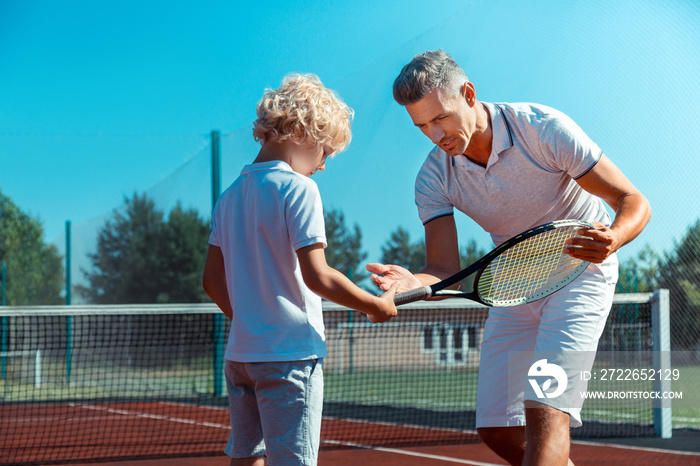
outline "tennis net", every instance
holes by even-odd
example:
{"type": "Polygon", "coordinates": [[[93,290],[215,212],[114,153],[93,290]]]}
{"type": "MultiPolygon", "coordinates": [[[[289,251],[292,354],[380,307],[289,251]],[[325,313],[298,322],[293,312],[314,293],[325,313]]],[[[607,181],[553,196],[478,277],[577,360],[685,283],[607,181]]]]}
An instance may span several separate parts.
{"type": "MultiPolygon", "coordinates": [[[[214,455],[221,455],[229,433],[229,416],[223,370],[223,349],[228,331],[228,320],[211,304],[153,305],[14,307],[0,308],[2,335],[0,400],[0,464],[53,464],[78,461],[214,455]]],[[[364,446],[398,446],[478,442],[475,432],[476,386],[480,348],[487,308],[460,300],[413,303],[401,308],[399,317],[385,324],[371,325],[361,314],[324,302],[324,315],[329,356],[324,363],[325,390],[321,448],[364,446]]],[[[649,358],[652,350],[652,294],[618,296],[601,343],[601,350],[622,355],[631,349],[641,358],[649,358]]],[[[584,427],[572,432],[577,436],[651,436],[655,433],[652,401],[614,408],[584,407],[584,427]]],[[[604,357],[600,364],[611,364],[604,357]]]]}

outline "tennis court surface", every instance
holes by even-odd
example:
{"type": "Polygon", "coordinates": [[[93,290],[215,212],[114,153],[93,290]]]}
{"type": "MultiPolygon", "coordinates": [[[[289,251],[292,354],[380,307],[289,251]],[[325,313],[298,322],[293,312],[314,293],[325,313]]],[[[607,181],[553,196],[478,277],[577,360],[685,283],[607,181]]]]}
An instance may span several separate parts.
{"type": "MultiPolygon", "coordinates": [[[[221,453],[230,429],[222,368],[227,323],[213,305],[147,306],[69,306],[2,309],[2,377],[0,387],[0,464],[83,464],[111,462],[115,464],[229,464],[221,453]]],[[[503,464],[475,435],[475,400],[480,341],[487,308],[452,300],[435,303],[417,303],[405,307],[400,317],[383,325],[371,325],[359,314],[331,305],[323,307],[330,356],[325,361],[325,396],[321,464],[503,464]]],[[[573,431],[572,459],[578,464],[700,464],[700,413],[689,409],[674,415],[673,438],[658,438],[652,401],[602,405],[591,400],[584,408],[584,427],[573,431]]],[[[633,346],[637,363],[650,355],[652,336],[650,295],[640,295],[637,300],[621,299],[615,304],[600,349],[622,355],[633,346]]],[[[695,367],[686,367],[687,374],[697,374],[695,367]]]]}

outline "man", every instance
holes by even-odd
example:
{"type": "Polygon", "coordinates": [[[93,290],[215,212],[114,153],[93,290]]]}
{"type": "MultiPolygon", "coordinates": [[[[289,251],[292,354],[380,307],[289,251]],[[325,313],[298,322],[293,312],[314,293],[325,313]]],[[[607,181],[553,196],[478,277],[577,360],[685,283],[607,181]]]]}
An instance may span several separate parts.
{"type": "Polygon", "coordinates": [[[419,215],[425,227],[426,267],[416,276],[396,265],[368,264],[374,282],[385,290],[398,281],[400,291],[434,283],[459,271],[458,238],[452,209],[456,208],[470,217],[490,233],[495,244],[539,224],[562,219],[577,219],[591,222],[596,229],[583,230],[585,237],[568,240],[572,247],[563,252],[592,263],[582,275],[567,287],[544,300],[507,309],[490,309],[482,343],[477,400],[477,430],[484,443],[512,464],[569,465],[569,427],[581,426],[580,403],[574,406],[536,397],[525,382],[533,360],[509,361],[509,355],[518,352],[594,352],[611,306],[617,277],[616,250],[636,237],[650,220],[650,203],[570,118],[556,110],[537,104],[496,104],[477,101],[475,88],[461,68],[444,51],[430,51],[418,55],[404,67],[394,82],[394,99],[407,110],[414,124],[435,144],[416,178],[415,194],[419,215]],[[614,222],[608,217],[603,201],[615,211],[614,222]],[[514,391],[512,380],[519,380],[514,391]]]}

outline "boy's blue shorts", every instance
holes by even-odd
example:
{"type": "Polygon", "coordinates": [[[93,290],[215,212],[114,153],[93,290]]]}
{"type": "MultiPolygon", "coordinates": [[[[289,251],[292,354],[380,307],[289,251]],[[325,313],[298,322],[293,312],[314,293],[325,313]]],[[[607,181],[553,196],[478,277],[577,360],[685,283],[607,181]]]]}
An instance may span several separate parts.
{"type": "Polygon", "coordinates": [[[267,456],[269,464],[282,465],[316,465],[319,447],[323,401],[323,359],[294,361],[250,363],[226,361],[225,370],[229,400],[231,431],[225,451],[228,456],[235,458],[267,456]]]}

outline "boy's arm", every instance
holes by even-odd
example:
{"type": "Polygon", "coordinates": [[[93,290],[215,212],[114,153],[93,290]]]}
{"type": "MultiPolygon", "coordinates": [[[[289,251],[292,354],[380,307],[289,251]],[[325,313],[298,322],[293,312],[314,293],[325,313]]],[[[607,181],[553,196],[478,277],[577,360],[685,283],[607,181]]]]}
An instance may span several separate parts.
{"type": "Polygon", "coordinates": [[[227,287],[223,255],[220,248],[210,244],[208,251],[204,269],[202,285],[207,294],[217,305],[228,318],[232,320],[232,309],[229,298],[227,287]]]}
{"type": "Polygon", "coordinates": [[[367,315],[372,323],[388,321],[398,313],[393,301],[398,284],[396,284],[380,297],[376,297],[361,289],[341,273],[327,264],[322,243],[319,243],[298,249],[297,253],[304,282],[313,292],[328,300],[349,308],[355,309],[367,315]]]}

